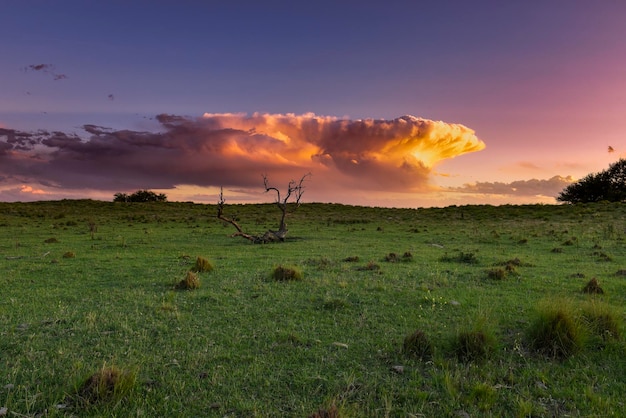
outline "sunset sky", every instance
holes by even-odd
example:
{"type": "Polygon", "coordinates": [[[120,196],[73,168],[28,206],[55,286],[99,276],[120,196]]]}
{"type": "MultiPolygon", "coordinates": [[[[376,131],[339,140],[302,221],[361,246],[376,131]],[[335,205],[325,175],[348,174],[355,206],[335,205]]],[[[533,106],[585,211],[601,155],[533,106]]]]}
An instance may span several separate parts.
{"type": "Polygon", "coordinates": [[[0,9],[0,202],[85,198],[112,200],[114,193],[149,189],[165,193],[169,200],[215,203],[222,185],[227,202],[269,202],[273,197],[263,193],[263,174],[279,189],[310,171],[303,200],[377,206],[415,207],[471,204],[550,203],[564,186],[591,172],[601,171],[626,154],[626,2],[614,0],[440,1],[167,1],[1,0],[0,9]]]}

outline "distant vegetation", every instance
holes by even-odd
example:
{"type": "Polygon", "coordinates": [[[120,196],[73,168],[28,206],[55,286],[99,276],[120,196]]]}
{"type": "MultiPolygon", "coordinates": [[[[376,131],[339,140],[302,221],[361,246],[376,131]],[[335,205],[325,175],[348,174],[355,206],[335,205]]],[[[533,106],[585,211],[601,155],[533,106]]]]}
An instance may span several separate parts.
{"type": "Polygon", "coordinates": [[[115,193],[113,202],[167,202],[167,197],[164,193],[158,194],[152,191],[146,190],[139,190],[129,195],[125,193],[115,193]]]}
{"type": "Polygon", "coordinates": [[[597,173],[591,173],[579,181],[568,186],[561,192],[557,198],[558,201],[573,203],[584,203],[604,201],[615,202],[622,202],[626,201],[626,160],[622,159],[610,165],[608,169],[597,173]]]}

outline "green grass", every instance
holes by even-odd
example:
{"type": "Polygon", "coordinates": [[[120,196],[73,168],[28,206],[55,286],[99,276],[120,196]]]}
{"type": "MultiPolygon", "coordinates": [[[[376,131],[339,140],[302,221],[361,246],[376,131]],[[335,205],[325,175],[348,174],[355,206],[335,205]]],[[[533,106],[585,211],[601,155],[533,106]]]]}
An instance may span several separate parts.
{"type": "MultiPolygon", "coordinates": [[[[330,410],[342,417],[383,416],[453,416],[463,411],[472,416],[616,416],[625,408],[626,344],[622,333],[626,306],[626,208],[619,204],[563,206],[471,206],[424,209],[384,209],[325,204],[304,204],[288,218],[290,234],[286,243],[259,245],[229,235],[235,231],[215,218],[216,206],[187,203],[130,204],[86,201],[0,203],[0,405],[11,416],[254,416],[299,417],[330,410]],[[557,358],[534,349],[530,336],[545,305],[566,306],[584,335],[577,350],[557,358]],[[88,403],[72,402],[87,378],[109,366],[124,378],[111,396],[91,396],[88,403]],[[427,336],[430,356],[413,355],[403,344],[417,329],[427,336]],[[176,284],[192,269],[203,285],[193,291],[175,291],[176,284]],[[477,358],[459,353],[459,344],[489,343],[477,358]],[[273,280],[277,265],[297,272],[298,280],[273,280]],[[603,294],[586,294],[581,291],[593,277],[602,285],[603,294]],[[212,260],[201,269],[194,263],[212,260]]],[[[230,205],[228,210],[249,233],[275,229],[279,213],[273,205],[230,205]]]]}

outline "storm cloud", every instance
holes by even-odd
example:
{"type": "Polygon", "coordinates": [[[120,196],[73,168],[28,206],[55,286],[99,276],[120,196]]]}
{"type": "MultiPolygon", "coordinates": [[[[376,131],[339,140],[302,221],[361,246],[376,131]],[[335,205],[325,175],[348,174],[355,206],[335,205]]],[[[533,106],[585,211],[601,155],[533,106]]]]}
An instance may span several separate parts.
{"type": "Polygon", "coordinates": [[[428,190],[431,170],[439,161],[483,149],[485,145],[472,130],[462,125],[405,116],[390,120],[373,119],[353,120],[310,114],[207,114],[199,118],[162,114],[155,117],[160,125],[156,131],[114,130],[92,124],[82,125],[83,135],[47,131],[23,132],[6,128],[0,129],[0,179],[28,179],[28,185],[38,189],[39,185],[61,189],[94,189],[114,191],[127,191],[141,188],[166,189],[182,185],[242,187],[258,187],[263,173],[276,182],[286,182],[310,171],[318,185],[335,190],[343,188],[403,192],[416,192],[428,190]]]}

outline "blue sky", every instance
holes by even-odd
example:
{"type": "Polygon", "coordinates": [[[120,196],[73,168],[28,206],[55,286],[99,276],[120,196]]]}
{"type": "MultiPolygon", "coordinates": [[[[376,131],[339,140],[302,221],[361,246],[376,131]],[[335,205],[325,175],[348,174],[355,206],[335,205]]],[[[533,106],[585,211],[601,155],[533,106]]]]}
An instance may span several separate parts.
{"type": "MultiPolygon", "coordinates": [[[[166,128],[155,119],[158,114],[183,116],[203,135],[207,135],[205,114],[313,115],[351,121],[364,119],[391,120],[406,115],[468,127],[486,147],[457,155],[446,154],[425,168],[405,173],[416,178],[402,192],[382,183],[378,191],[351,181],[335,153],[334,168],[347,178],[343,189],[331,190],[321,182],[333,176],[305,159],[279,169],[273,164],[266,170],[279,181],[311,169],[310,197],[319,201],[407,206],[482,203],[554,202],[554,191],[592,171],[601,170],[625,152],[624,133],[626,126],[626,2],[532,1],[519,2],[475,1],[214,2],[210,1],[3,1],[0,5],[3,23],[0,27],[0,76],[4,81],[0,99],[0,128],[22,132],[57,130],[91,139],[82,127],[87,124],[131,132],[162,131],[166,128]],[[44,64],[42,71],[31,67],[44,64]],[[610,144],[616,152],[606,152],[610,144]]],[[[65,173],[48,156],[68,147],[48,148],[47,162],[35,167],[18,163],[42,149],[13,148],[0,169],[0,200],[76,197],[109,198],[115,190],[101,187],[94,172],[93,185],[74,185],[63,179],[85,173],[73,171],[68,154],[64,154],[65,173]],[[54,169],[55,175],[46,176],[46,169],[54,169]]],[[[213,201],[220,178],[186,184],[170,182],[163,191],[182,200],[213,201]]],[[[386,145],[352,160],[378,162],[393,179],[393,166],[402,174],[402,157],[385,161],[386,145]]],[[[244,200],[257,198],[248,180],[240,182],[234,174],[224,174],[225,185],[244,200]]],[[[119,178],[119,188],[138,186],[119,178]]],[[[146,179],[145,188],[161,187],[146,179]]],[[[232,123],[249,126],[250,119],[232,123]]],[[[266,124],[264,134],[275,135],[266,124]]],[[[194,178],[181,175],[176,181],[194,178]]]]}

